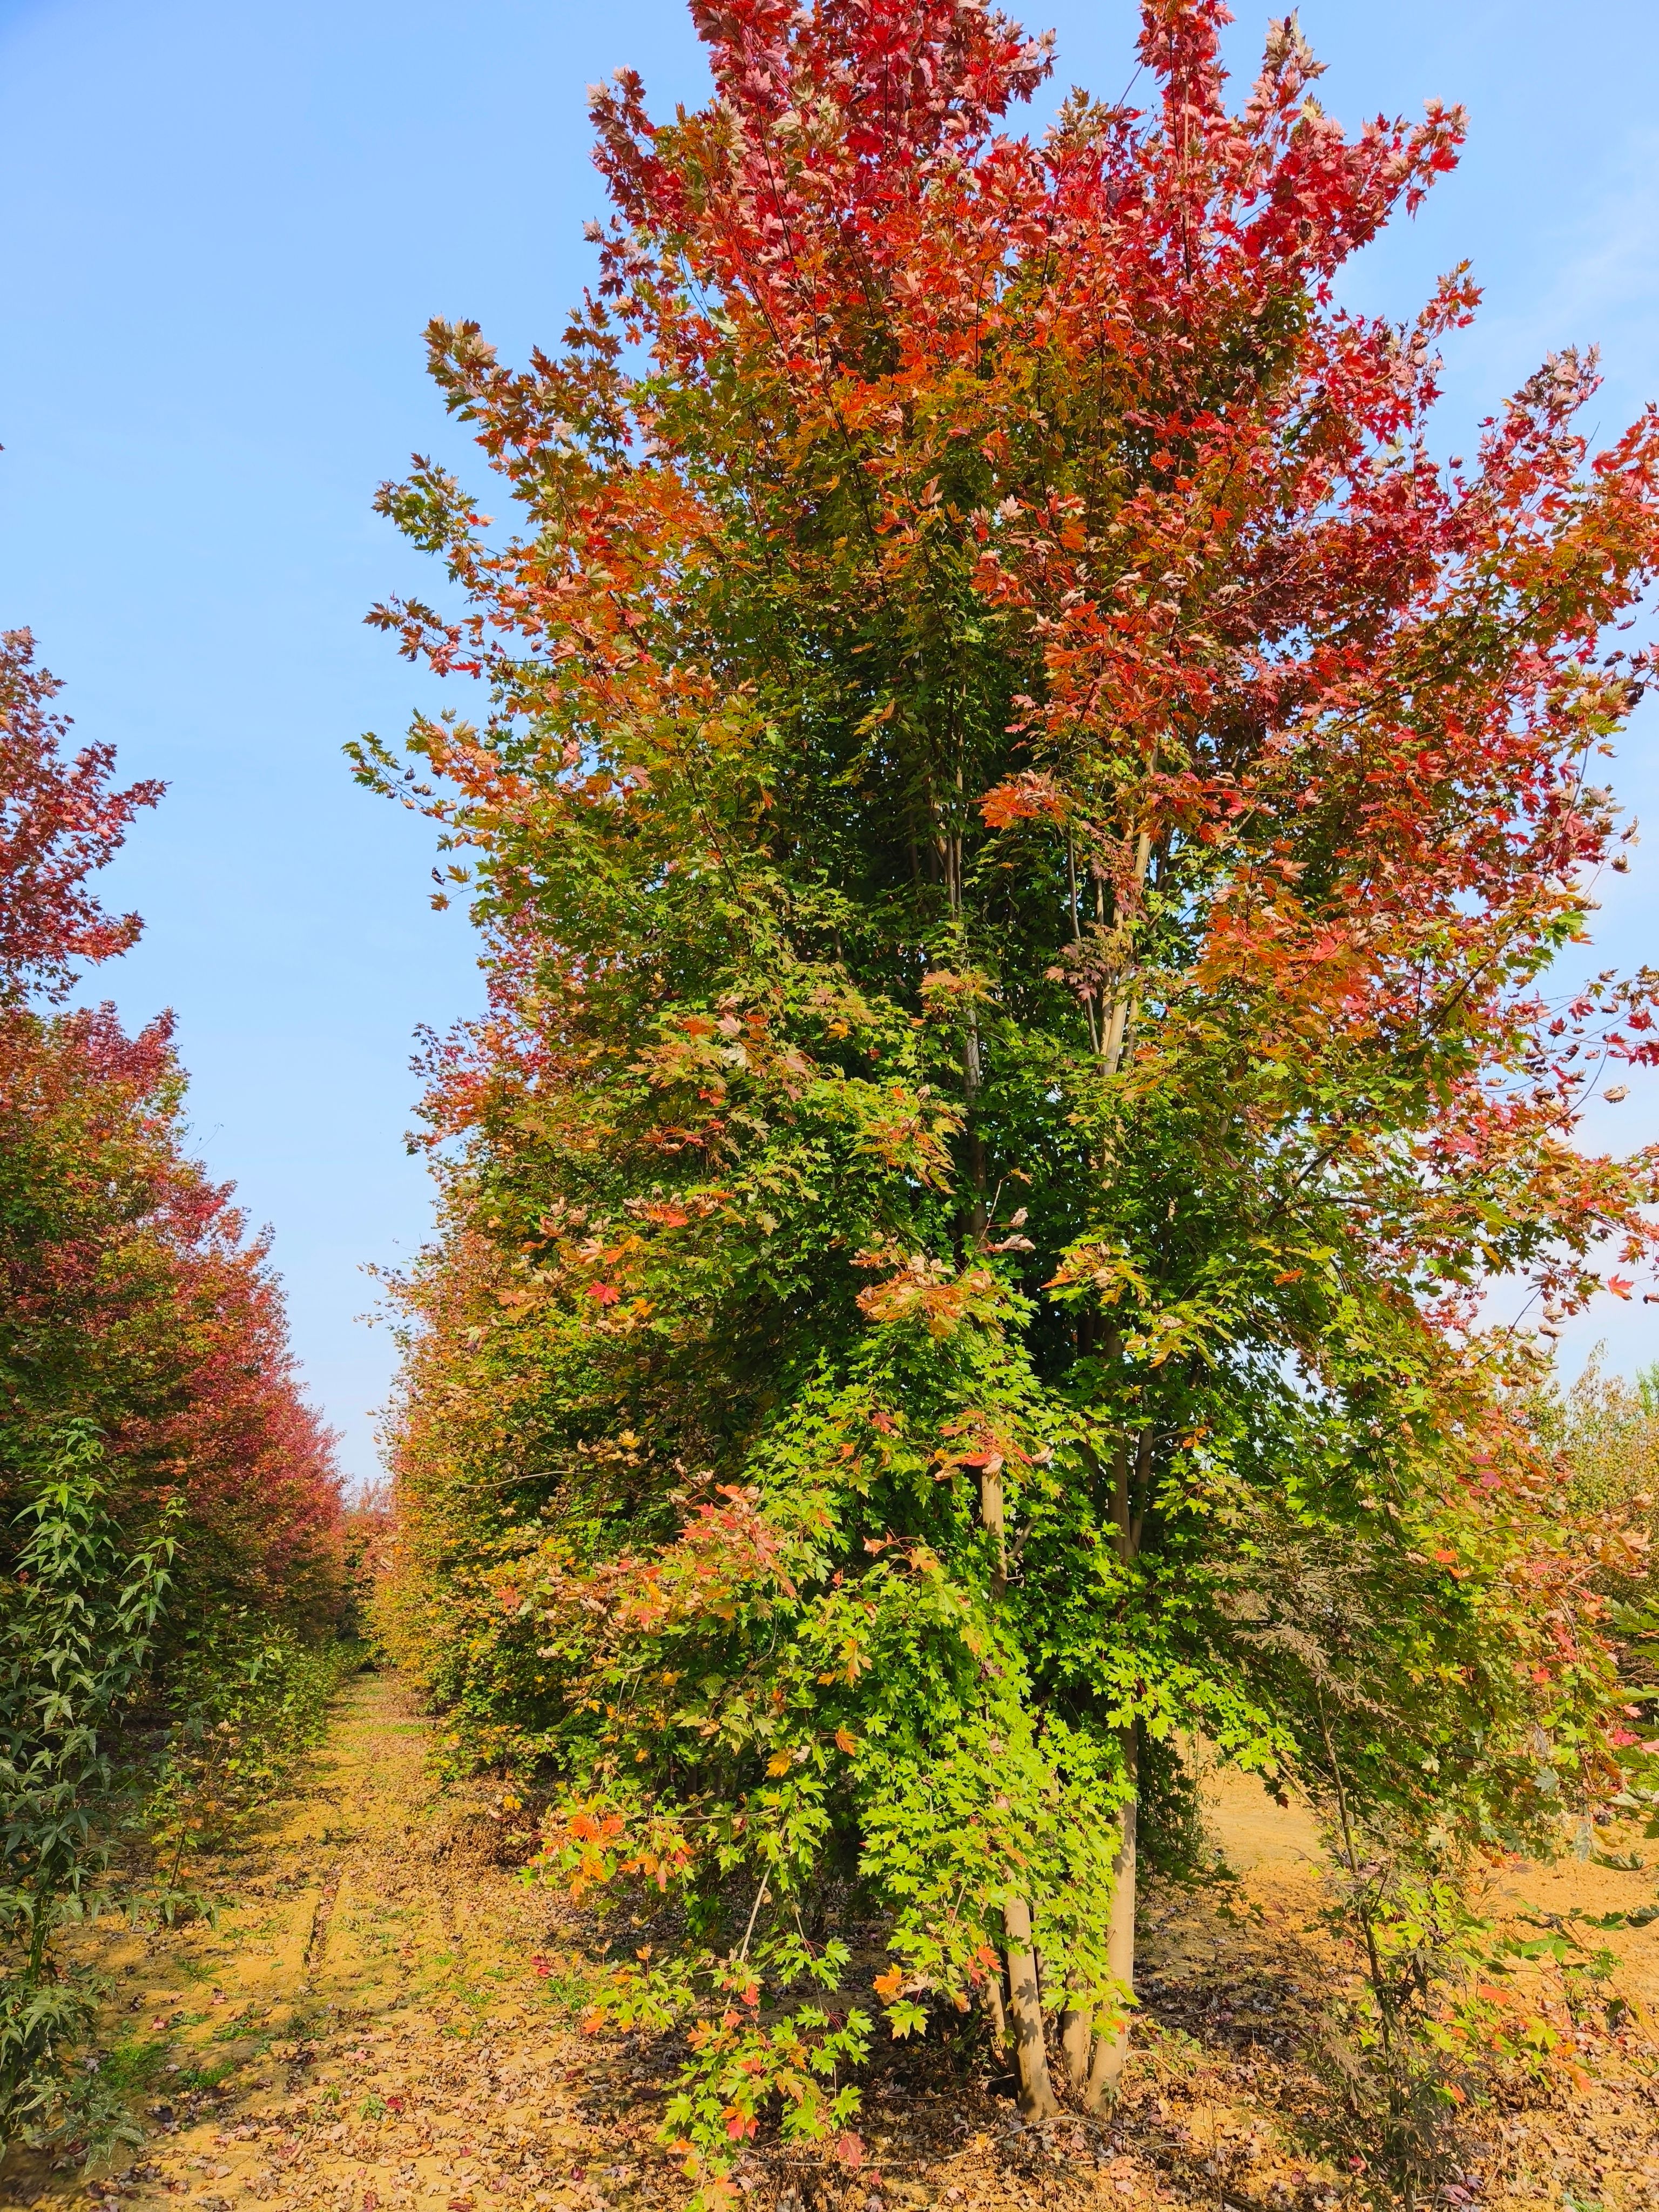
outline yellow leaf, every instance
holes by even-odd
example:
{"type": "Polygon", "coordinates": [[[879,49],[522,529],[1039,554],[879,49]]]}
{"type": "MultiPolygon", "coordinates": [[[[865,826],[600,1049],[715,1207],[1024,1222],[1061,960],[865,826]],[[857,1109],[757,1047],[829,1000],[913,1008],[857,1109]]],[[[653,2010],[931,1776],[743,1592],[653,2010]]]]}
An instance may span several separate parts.
{"type": "Polygon", "coordinates": [[[857,1740],[843,1726],[836,1729],[835,1738],[837,1747],[845,1753],[851,1757],[859,1748],[857,1740]]]}
{"type": "Polygon", "coordinates": [[[777,1777],[787,1771],[792,1763],[792,1753],[787,1750],[775,1753],[769,1760],[767,1769],[769,1776],[777,1777]]]}

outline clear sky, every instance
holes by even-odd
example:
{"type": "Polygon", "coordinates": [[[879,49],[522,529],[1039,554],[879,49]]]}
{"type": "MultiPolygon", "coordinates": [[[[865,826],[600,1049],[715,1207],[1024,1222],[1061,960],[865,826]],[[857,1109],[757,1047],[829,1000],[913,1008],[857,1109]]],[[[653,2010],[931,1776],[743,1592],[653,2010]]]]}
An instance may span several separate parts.
{"type": "MultiPolygon", "coordinates": [[[[430,832],[351,784],[338,749],[364,728],[396,737],[422,683],[360,619],[374,599],[425,578],[369,502],[413,450],[460,451],[422,374],[420,331],[430,314],[477,317],[507,358],[556,338],[588,266],[580,227],[600,205],[587,157],[584,86],[625,62],[642,70],[659,112],[704,82],[688,16],[672,0],[0,0],[0,232],[8,301],[0,391],[0,625],[33,627],[84,737],[115,740],[127,773],[161,775],[172,788],[106,881],[149,923],[143,946],[95,982],[135,1022],[171,1005],[191,1079],[196,1145],[274,1235],[304,1370],[358,1478],[375,1473],[372,1418],[392,1364],[387,1338],[356,1322],[374,1297],[362,1266],[410,1254],[428,1218],[424,1170],[403,1148],[416,1086],[407,1066],[417,1024],[446,1026],[478,1000],[465,922],[428,910],[430,832]]],[[[1451,349],[1443,433],[1447,451],[1553,346],[1599,341],[1608,374],[1598,423],[1608,435],[1659,390],[1659,9],[1630,0],[1310,0],[1301,21],[1330,69],[1321,95],[1346,123],[1437,95],[1471,109],[1470,151],[1418,221],[1369,251],[1346,285],[1357,305],[1409,313],[1437,270],[1468,257],[1488,295],[1480,325],[1451,349]]],[[[1626,799],[1656,826],[1630,877],[1609,879],[1600,964],[1659,958],[1659,777],[1644,708],[1616,773],[1626,799]]],[[[1029,18],[1059,33],[1059,69],[1038,117],[1073,81],[1113,98],[1131,77],[1133,9],[1122,0],[1066,0],[1029,18]]],[[[1659,1310],[1601,1301],[1571,1348],[1607,1337],[1615,1366],[1659,1357],[1659,1310]]],[[[1597,1125],[1611,1142],[1659,1138],[1659,1088],[1641,1089],[1597,1125]]],[[[1267,14],[1247,6],[1231,36],[1237,68],[1252,74],[1267,14]]]]}

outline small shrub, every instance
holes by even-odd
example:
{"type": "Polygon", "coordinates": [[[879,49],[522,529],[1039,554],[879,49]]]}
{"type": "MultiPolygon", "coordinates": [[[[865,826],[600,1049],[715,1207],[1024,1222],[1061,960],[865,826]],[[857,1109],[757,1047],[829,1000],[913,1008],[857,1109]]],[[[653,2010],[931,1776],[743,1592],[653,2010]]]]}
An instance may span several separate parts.
{"type": "Polygon", "coordinates": [[[873,2027],[872,2015],[862,2010],[833,2011],[812,1995],[836,1990],[850,1962],[845,1946],[833,1942],[817,1950],[784,1938],[720,1956],[709,1950],[653,1964],[647,1948],[638,1961],[614,1967],[599,1976],[583,2025],[593,2032],[607,2023],[683,2033],[685,2052],[659,2135],[695,2185],[691,2212],[725,2204],[735,2195],[728,2179],[735,2157],[770,2118],[786,2141],[821,2141],[838,2136],[837,2154],[856,2165],[864,2148],[850,2130],[862,2103],[860,2090],[848,2076],[867,2059],[873,2027]]]}
{"type": "Polygon", "coordinates": [[[271,1800],[296,1762],[316,1747],[325,1731],[328,1708],[341,1684],[361,1664],[362,1647],[355,1642],[309,1643],[287,1626],[242,1613],[218,1620],[191,1640],[178,1681],[179,1717],[171,1730],[148,1811],[148,1823],[164,1878],[149,1902],[167,1920],[202,1907],[197,1893],[180,1886],[188,1853],[225,1846],[271,1800]]]}
{"type": "Polygon", "coordinates": [[[91,1999],[85,1980],[62,1969],[52,1946],[59,1929],[86,1914],[106,1868],[118,1813],[137,1780],[114,1753],[121,1718],[142,1681],[153,1632],[168,1583],[174,1542],[173,1518],[165,1514],[149,1543],[132,1552],[103,1506],[102,1442],[88,1425],[71,1425],[62,1434],[43,1477],[17,1519],[23,1538],[0,1626],[0,2139],[60,2134],[76,2121],[69,2061],[89,2021],[91,1999]]]}
{"type": "Polygon", "coordinates": [[[1576,1990],[1604,1981],[1613,1959],[1604,1949],[1591,1951],[1558,1920],[1534,1922],[1544,1932],[1534,1939],[1502,1934],[1472,1904],[1465,1870],[1433,1849],[1358,1830],[1345,1817],[1333,1831],[1327,1923],[1350,1970],[1329,2000],[1309,2058],[1334,2094],[1325,2118],[1331,2147],[1345,2155],[1370,2203],[1413,2211],[1464,2164],[1474,2123],[1497,2094],[1562,2071],[1577,2079],[1572,2033],[1553,2027],[1511,1978],[1514,1960],[1559,1967],[1569,2014],[1577,2020],[1576,1990]]]}

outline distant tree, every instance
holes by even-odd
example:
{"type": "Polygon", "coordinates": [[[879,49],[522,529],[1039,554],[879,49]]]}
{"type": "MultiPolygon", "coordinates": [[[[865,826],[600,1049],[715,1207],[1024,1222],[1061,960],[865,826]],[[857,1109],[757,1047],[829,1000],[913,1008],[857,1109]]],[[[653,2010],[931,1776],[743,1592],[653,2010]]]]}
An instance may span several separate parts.
{"type": "Polygon", "coordinates": [[[1404,329],[1334,307],[1334,271],[1455,160],[1458,114],[1343,132],[1312,94],[1318,67],[1287,18],[1241,112],[1224,106],[1216,0],[1148,0],[1139,53],[1154,90],[1146,112],[1072,96],[1041,145],[995,128],[1048,71],[1046,46],[964,0],[699,1],[714,98],[657,125],[631,71],[595,97],[599,162],[617,210],[562,353],[505,368],[472,324],[432,327],[433,374],[513,495],[521,534],[501,538],[453,475],[423,461],[381,507],[445,565],[460,604],[378,611],[410,658],[486,684],[483,719],[417,719],[409,767],[370,739],[360,775],[439,817],[487,939],[491,1013],[434,1055],[430,1115],[446,1153],[444,1240],[404,1286],[410,1358],[396,1422],[402,1547],[386,1618],[473,1751],[551,1778],[547,1867],[684,1894],[695,1954],[618,2002],[711,2004],[675,2124],[716,2167],[776,2087],[801,2128],[844,2114],[823,2082],[850,2053],[809,2004],[787,2050],[762,2022],[767,1982],[840,1984],[839,1914],[880,1919],[889,1956],[874,1987],[896,2034],[981,1997],[1010,2016],[1025,2109],[1052,2110],[1054,2054],[1086,2102],[1109,2096],[1124,2054],[1138,1827],[1179,1797],[1182,1730],[1283,1781],[1341,1760],[1349,1802],[1488,1837],[1545,1824],[1535,1732],[1587,1790],[1613,1773],[1590,1570],[1510,1399],[1535,1350],[1474,1326],[1484,1283],[1528,1276],[1559,1312],[1591,1296],[1601,1242],[1645,1260],[1656,1170],[1575,1149],[1588,1050],[1651,1062],[1653,974],[1546,1003],[1545,971],[1580,941],[1614,812],[1591,772],[1648,670],[1603,641],[1653,573],[1659,424],[1651,414],[1592,459],[1574,420],[1595,386],[1588,358],[1553,357],[1443,470],[1425,444],[1442,339],[1476,304],[1460,270],[1404,329]],[[1317,1577],[1344,1559],[1344,1647],[1316,1653],[1262,1607],[1269,1562],[1317,1577]],[[1311,1696],[1347,1667],[1366,1701],[1311,1696]]]}
{"type": "Polygon", "coordinates": [[[1604,1347],[1598,1346],[1578,1375],[1563,1388],[1552,1380],[1534,1398],[1531,1414],[1542,1443],[1557,1453],[1574,1501],[1585,1508],[1632,1510],[1659,1528],[1659,1399],[1655,1367],[1638,1370],[1633,1382],[1605,1370],[1604,1347]]]}
{"type": "Polygon", "coordinates": [[[190,1500],[192,1529],[173,1565],[174,1597],[200,1606],[212,1588],[241,1601],[325,1617],[338,1595],[338,1491],[331,1437],[296,1388],[281,1298],[263,1242],[248,1240],[228,1187],[215,1184],[183,1150],[185,1088],[165,1018],[131,1038],[108,1008],[46,1016],[18,1008],[0,1021],[0,1480],[15,1506],[28,1486],[37,1449],[71,1419],[94,1423],[105,1441],[105,1482],[140,1513],[176,1489],[190,1500]]]}
{"type": "Polygon", "coordinates": [[[61,746],[70,724],[51,708],[61,684],[35,663],[30,632],[0,632],[0,1004],[16,1001],[29,988],[61,998],[72,979],[72,960],[101,961],[130,947],[143,927],[135,913],[115,917],[105,912],[87,888],[87,877],[111,860],[137,811],[158,803],[165,787],[150,778],[118,791],[110,788],[114,748],[96,744],[65,759],[61,746]]]}

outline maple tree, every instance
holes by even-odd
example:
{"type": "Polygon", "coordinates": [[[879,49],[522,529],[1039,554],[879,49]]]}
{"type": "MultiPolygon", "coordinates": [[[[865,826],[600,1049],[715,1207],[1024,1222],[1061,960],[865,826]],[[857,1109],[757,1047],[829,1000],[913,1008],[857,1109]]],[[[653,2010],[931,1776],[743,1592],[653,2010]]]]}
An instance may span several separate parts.
{"type": "Polygon", "coordinates": [[[1555,1322],[1652,1252],[1655,1161],[1589,1156],[1574,1132],[1595,1067],[1655,1060],[1652,974],[1548,996],[1620,831],[1595,769],[1648,672],[1617,641],[1659,550],[1659,419],[1591,452],[1577,424],[1594,361],[1559,355],[1480,429],[1472,464],[1430,453],[1440,342],[1477,304],[1462,270],[1403,329],[1334,304],[1335,270],[1455,161],[1459,112],[1344,131],[1312,94],[1318,66],[1287,18],[1240,109],[1227,106],[1216,0],[1146,0],[1144,108],[1068,98],[1040,141],[999,127],[1049,70],[1048,46],[963,0],[695,0],[714,97],[657,124],[631,71],[597,93],[598,161],[615,209],[562,350],[509,369],[471,324],[432,325],[431,369],[516,505],[504,536],[450,471],[424,461],[380,505],[455,587],[375,612],[410,658],[483,684],[485,710],[416,719],[405,761],[373,738],[356,750],[359,775],[434,815],[486,937],[490,1012],[430,1057],[444,1232],[401,1287],[407,1347],[388,1632],[456,1720],[457,1757],[501,1760],[552,1790],[541,1863],[587,1889],[629,1881],[683,1899],[694,1959],[621,1976],[609,2002],[633,2018],[704,2008],[674,2127],[709,2185],[775,2092],[793,2129],[842,2126],[866,2021],[842,1987],[860,1915],[884,1928],[875,1995],[897,2034],[981,2002],[1012,2043],[1027,2112],[1111,2095],[1127,2041],[1137,1850],[1179,1839],[1188,1735],[1270,1777],[1477,1842],[1543,1832],[1560,1793],[1610,1784],[1621,1748],[1594,1577],[1624,1538],[1576,1522],[1523,1415],[1538,1338],[1481,1325],[1483,1288],[1522,1277],[1555,1322]]]}

